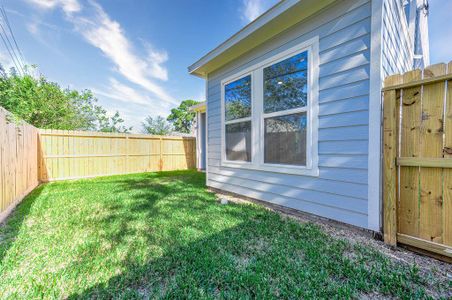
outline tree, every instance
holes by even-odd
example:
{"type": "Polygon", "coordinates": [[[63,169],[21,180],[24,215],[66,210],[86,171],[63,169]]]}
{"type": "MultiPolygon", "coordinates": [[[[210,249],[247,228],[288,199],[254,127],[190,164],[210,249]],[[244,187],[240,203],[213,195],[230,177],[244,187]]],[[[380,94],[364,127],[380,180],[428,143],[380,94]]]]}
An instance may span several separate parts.
{"type": "Polygon", "coordinates": [[[101,106],[97,105],[97,100],[89,89],[80,91],[61,88],[57,83],[47,80],[44,76],[34,77],[28,74],[20,75],[13,69],[8,73],[0,66],[0,105],[9,111],[15,116],[39,128],[45,128],[69,130],[95,130],[123,132],[131,130],[120,125],[124,121],[120,118],[118,113],[112,118],[108,117],[105,110],[101,106]]]}
{"type": "Polygon", "coordinates": [[[99,131],[104,132],[114,132],[127,133],[131,131],[133,127],[125,127],[125,126],[121,124],[125,122],[124,121],[120,116],[118,111],[117,110],[113,116],[109,118],[106,116],[106,112],[104,111],[99,117],[99,131]]]}
{"type": "Polygon", "coordinates": [[[142,124],[143,130],[143,132],[147,134],[158,135],[166,135],[170,134],[172,130],[172,126],[163,117],[159,116],[155,118],[148,116],[142,124]]]}
{"type": "Polygon", "coordinates": [[[173,124],[175,131],[186,133],[190,133],[196,115],[195,112],[191,112],[189,109],[190,107],[199,103],[194,100],[183,100],[179,106],[179,107],[171,109],[171,114],[166,119],[173,124]]]}

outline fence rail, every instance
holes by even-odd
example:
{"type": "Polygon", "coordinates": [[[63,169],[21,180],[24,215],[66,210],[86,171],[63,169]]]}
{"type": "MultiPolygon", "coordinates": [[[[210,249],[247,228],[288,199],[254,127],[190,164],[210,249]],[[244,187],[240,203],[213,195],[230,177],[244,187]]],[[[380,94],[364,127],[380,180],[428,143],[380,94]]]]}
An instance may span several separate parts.
{"type": "Polygon", "coordinates": [[[185,169],[195,168],[196,159],[195,138],[188,137],[155,136],[149,135],[89,132],[58,130],[40,130],[40,156],[39,171],[41,181],[49,181],[133,173],[185,169]]]}
{"type": "Polygon", "coordinates": [[[383,113],[384,119],[384,235],[386,243],[394,245],[400,243],[422,249],[441,256],[447,260],[452,260],[452,68],[452,61],[448,65],[444,64],[433,65],[426,68],[388,77],[383,88],[384,109],[383,113]]]}
{"type": "Polygon", "coordinates": [[[11,121],[11,116],[7,111],[0,107],[0,224],[9,213],[15,206],[25,196],[38,185],[38,158],[37,154],[38,134],[38,130],[34,127],[23,122],[17,124],[11,121]]]}

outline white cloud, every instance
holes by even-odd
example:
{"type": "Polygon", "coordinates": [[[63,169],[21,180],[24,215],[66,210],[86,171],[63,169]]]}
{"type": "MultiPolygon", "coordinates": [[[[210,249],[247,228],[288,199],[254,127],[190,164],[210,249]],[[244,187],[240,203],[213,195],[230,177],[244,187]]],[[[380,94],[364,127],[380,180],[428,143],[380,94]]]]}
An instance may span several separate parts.
{"type": "Polygon", "coordinates": [[[246,23],[248,23],[254,20],[262,14],[273,5],[279,1],[276,0],[243,0],[243,4],[240,10],[242,15],[241,16],[242,20],[246,23]]]}
{"type": "Polygon", "coordinates": [[[245,21],[250,22],[257,18],[262,12],[263,10],[262,5],[262,1],[260,0],[243,0],[243,5],[244,5],[243,9],[243,13],[242,17],[245,21]]]}
{"type": "Polygon", "coordinates": [[[82,8],[80,4],[77,0],[27,0],[31,3],[43,9],[52,9],[56,7],[60,7],[68,14],[72,13],[79,12],[82,8]]]}
{"type": "Polygon", "coordinates": [[[124,103],[138,105],[143,109],[147,110],[154,115],[166,114],[169,112],[171,104],[166,102],[158,101],[158,99],[153,99],[146,94],[141,92],[138,90],[127,85],[122,83],[114,78],[109,78],[109,86],[101,89],[96,88],[92,88],[92,90],[95,94],[122,102],[124,103]]]}
{"type": "Polygon", "coordinates": [[[168,80],[168,76],[167,69],[161,65],[164,63],[168,60],[168,55],[166,51],[155,51],[150,44],[146,44],[147,52],[147,58],[149,70],[150,75],[156,78],[163,80],[168,80]]]}
{"type": "Polygon", "coordinates": [[[13,62],[12,61],[10,56],[6,53],[2,51],[0,51],[0,63],[2,67],[3,67],[5,71],[9,71],[10,68],[15,67],[13,62]]]}
{"type": "Polygon", "coordinates": [[[33,21],[34,22],[30,22],[26,24],[26,27],[29,32],[33,35],[35,36],[37,35],[39,31],[39,27],[38,23],[33,21]]]}
{"type": "Polygon", "coordinates": [[[113,78],[109,78],[109,85],[101,88],[91,88],[95,96],[99,98],[99,103],[104,107],[105,107],[109,115],[113,115],[117,111],[119,111],[121,116],[125,121],[125,126],[133,126],[132,132],[141,132],[141,124],[145,117],[145,116],[150,115],[154,117],[159,115],[164,117],[169,114],[171,108],[171,104],[162,101],[158,101],[158,99],[153,99],[143,92],[138,89],[133,88],[113,78]]]}
{"type": "Polygon", "coordinates": [[[120,24],[114,20],[112,20],[99,4],[91,0],[89,6],[81,10],[81,5],[75,0],[28,0],[46,9],[52,9],[58,7],[62,8],[65,13],[67,18],[74,26],[77,32],[82,35],[87,42],[102,51],[103,54],[114,63],[116,71],[130,81],[142,87],[156,96],[159,100],[177,105],[179,103],[165,91],[155,80],[167,81],[168,77],[168,73],[166,68],[163,64],[168,60],[168,54],[164,51],[159,51],[153,48],[149,43],[145,43],[146,56],[141,57],[137,54],[133,45],[126,36],[124,31],[120,24]]]}
{"type": "Polygon", "coordinates": [[[151,99],[146,95],[140,93],[136,90],[124,84],[113,78],[109,78],[109,85],[107,89],[102,90],[95,88],[92,89],[94,93],[127,103],[132,103],[141,105],[145,105],[147,106],[151,104],[151,99]]]}

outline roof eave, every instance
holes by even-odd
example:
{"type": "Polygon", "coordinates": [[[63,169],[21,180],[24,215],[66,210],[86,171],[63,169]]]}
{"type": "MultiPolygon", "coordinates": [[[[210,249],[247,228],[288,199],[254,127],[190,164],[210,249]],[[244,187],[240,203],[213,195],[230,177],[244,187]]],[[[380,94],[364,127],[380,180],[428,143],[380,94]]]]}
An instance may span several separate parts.
{"type": "Polygon", "coordinates": [[[206,110],[206,103],[205,101],[200,103],[199,103],[190,107],[189,110],[189,111],[196,112],[205,112],[206,110]]]}
{"type": "Polygon", "coordinates": [[[187,68],[189,73],[202,78],[206,78],[207,74],[231,61],[235,58],[270,39],[274,36],[306,18],[335,1],[336,0],[284,0],[275,5],[262,15],[239,31],[224,42],[201,58],[196,62],[187,68]]]}

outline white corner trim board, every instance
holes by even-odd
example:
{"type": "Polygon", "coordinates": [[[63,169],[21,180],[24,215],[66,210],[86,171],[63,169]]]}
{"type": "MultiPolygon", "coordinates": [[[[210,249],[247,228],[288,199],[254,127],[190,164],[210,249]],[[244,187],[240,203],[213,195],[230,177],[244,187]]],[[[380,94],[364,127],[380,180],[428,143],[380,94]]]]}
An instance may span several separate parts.
{"type": "Polygon", "coordinates": [[[381,228],[381,181],[381,98],[382,76],[381,65],[382,47],[381,49],[382,39],[382,12],[383,4],[382,0],[372,0],[371,39],[371,54],[370,77],[369,106],[369,134],[368,157],[368,229],[379,232],[381,228]]]}

